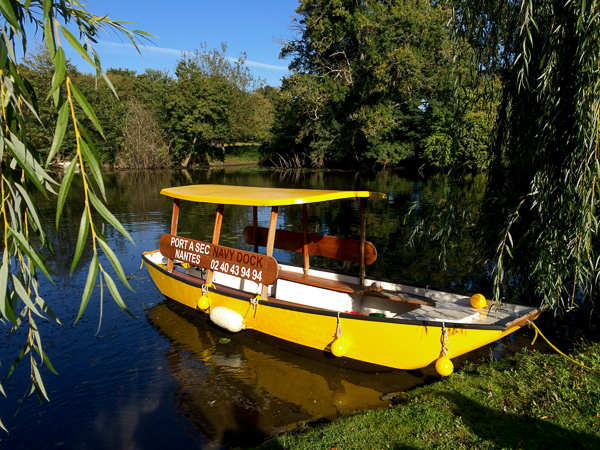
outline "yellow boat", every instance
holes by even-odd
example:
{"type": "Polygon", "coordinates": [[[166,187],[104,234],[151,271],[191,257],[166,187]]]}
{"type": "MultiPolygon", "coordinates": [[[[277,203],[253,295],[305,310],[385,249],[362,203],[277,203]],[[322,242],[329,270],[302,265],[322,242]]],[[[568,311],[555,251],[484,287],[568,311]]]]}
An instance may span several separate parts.
{"type": "Polygon", "coordinates": [[[365,268],[377,259],[377,250],[366,238],[365,213],[367,201],[385,200],[387,195],[377,192],[265,188],[219,185],[191,185],[164,189],[160,193],[174,199],[170,234],[161,236],[159,249],[144,253],[143,258],[151,276],[163,295],[189,310],[204,314],[215,324],[229,331],[256,334],[259,338],[301,354],[356,370],[377,372],[401,369],[418,369],[435,362],[439,374],[449,375],[453,368],[451,359],[493,342],[515,331],[539,315],[541,309],[506,302],[499,305],[488,301],[480,294],[469,296],[367,278],[365,268]],[[308,204],[357,198],[360,210],[360,238],[356,240],[308,233],[308,204]],[[181,200],[217,204],[212,242],[199,241],[176,235],[181,200]],[[253,222],[243,231],[244,239],[255,251],[245,251],[219,245],[221,226],[226,204],[253,207],[253,222]],[[360,264],[360,273],[356,277],[310,268],[311,254],[360,264]],[[290,205],[302,208],[303,231],[277,230],[278,207],[290,205]],[[275,249],[303,253],[303,266],[280,264],[272,257],[275,249]],[[258,207],[271,207],[269,228],[258,227],[258,207]],[[260,246],[266,249],[264,254],[259,253],[260,246]]]}

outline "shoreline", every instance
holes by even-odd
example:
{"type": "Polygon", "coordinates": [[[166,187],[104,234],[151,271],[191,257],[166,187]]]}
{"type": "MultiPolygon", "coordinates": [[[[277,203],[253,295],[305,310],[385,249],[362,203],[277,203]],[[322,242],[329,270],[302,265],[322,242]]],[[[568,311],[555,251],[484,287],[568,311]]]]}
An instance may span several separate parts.
{"type": "MultiPolygon", "coordinates": [[[[437,382],[402,393],[393,398],[391,408],[358,412],[346,415],[333,422],[313,427],[306,426],[298,432],[279,435],[261,445],[259,449],[311,449],[315,448],[338,449],[407,448],[415,449],[442,448],[600,448],[600,374],[579,367],[556,353],[546,354],[526,349],[513,356],[489,363],[476,364],[468,363],[456,373],[437,382]]],[[[580,345],[571,355],[575,360],[600,371],[600,343],[580,345]]]]}

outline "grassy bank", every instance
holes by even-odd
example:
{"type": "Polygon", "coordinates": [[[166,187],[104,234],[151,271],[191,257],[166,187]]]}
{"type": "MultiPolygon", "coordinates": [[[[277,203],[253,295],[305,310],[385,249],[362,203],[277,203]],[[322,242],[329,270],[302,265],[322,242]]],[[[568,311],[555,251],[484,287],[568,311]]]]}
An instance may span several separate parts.
{"type": "MultiPolygon", "coordinates": [[[[345,416],[332,423],[295,434],[279,436],[260,447],[268,449],[351,449],[506,448],[521,449],[540,448],[600,448],[600,374],[580,368],[557,354],[544,354],[525,350],[516,356],[480,365],[469,364],[460,371],[439,382],[401,394],[390,409],[362,412],[345,416]]],[[[572,355],[577,361],[600,371],[600,345],[595,343],[581,347],[572,355]]]]}
{"type": "Polygon", "coordinates": [[[231,166],[242,165],[255,165],[259,164],[262,158],[260,151],[260,145],[255,145],[233,146],[227,148],[225,152],[216,152],[210,163],[211,167],[231,166]]]}

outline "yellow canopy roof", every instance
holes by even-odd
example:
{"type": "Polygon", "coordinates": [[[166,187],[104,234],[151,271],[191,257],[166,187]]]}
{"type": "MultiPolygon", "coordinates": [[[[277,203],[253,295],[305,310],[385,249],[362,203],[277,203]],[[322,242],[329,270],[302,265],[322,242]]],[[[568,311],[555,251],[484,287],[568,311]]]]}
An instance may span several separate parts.
{"type": "Polygon", "coordinates": [[[298,189],[273,188],[221,185],[206,185],[192,185],[161,189],[161,194],[179,199],[197,202],[255,206],[278,206],[320,202],[348,198],[360,198],[383,199],[387,198],[386,194],[366,191],[348,191],[326,190],[298,189]]]}

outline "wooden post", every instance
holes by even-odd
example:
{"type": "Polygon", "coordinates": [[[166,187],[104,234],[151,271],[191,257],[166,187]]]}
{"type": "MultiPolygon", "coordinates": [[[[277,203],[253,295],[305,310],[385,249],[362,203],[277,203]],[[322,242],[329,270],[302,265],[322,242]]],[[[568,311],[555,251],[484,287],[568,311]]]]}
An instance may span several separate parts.
{"type": "MultiPolygon", "coordinates": [[[[218,245],[219,241],[222,222],[224,208],[224,204],[219,204],[217,209],[214,226],[212,241],[213,245],[218,245]]],[[[206,284],[212,283],[213,277],[213,271],[207,268],[207,273],[206,284]]]]}
{"type": "Polygon", "coordinates": [[[302,207],[303,221],[303,250],[304,266],[303,268],[304,274],[308,274],[309,268],[308,240],[307,209],[307,205],[303,203],[302,207]]]}
{"type": "Polygon", "coordinates": [[[258,208],[257,206],[253,206],[253,224],[254,230],[253,228],[254,248],[254,252],[258,254],[258,212],[258,208]]]}
{"type": "MultiPolygon", "coordinates": [[[[266,251],[266,256],[271,257],[273,256],[275,236],[276,228],[278,213],[278,206],[272,206],[268,232],[266,251]]],[[[261,296],[266,299],[268,296],[268,285],[263,284],[261,291],[261,296]]]]}
{"type": "Polygon", "coordinates": [[[366,204],[367,198],[362,197],[360,200],[360,284],[364,286],[365,274],[365,251],[366,229],[366,218],[365,214],[366,204]]]}
{"type": "MultiPolygon", "coordinates": [[[[170,234],[173,236],[177,235],[178,220],[180,205],[180,199],[176,198],[174,200],[171,227],[170,234]]],[[[173,269],[173,259],[169,258],[167,264],[167,271],[172,273],[173,269]]]]}

